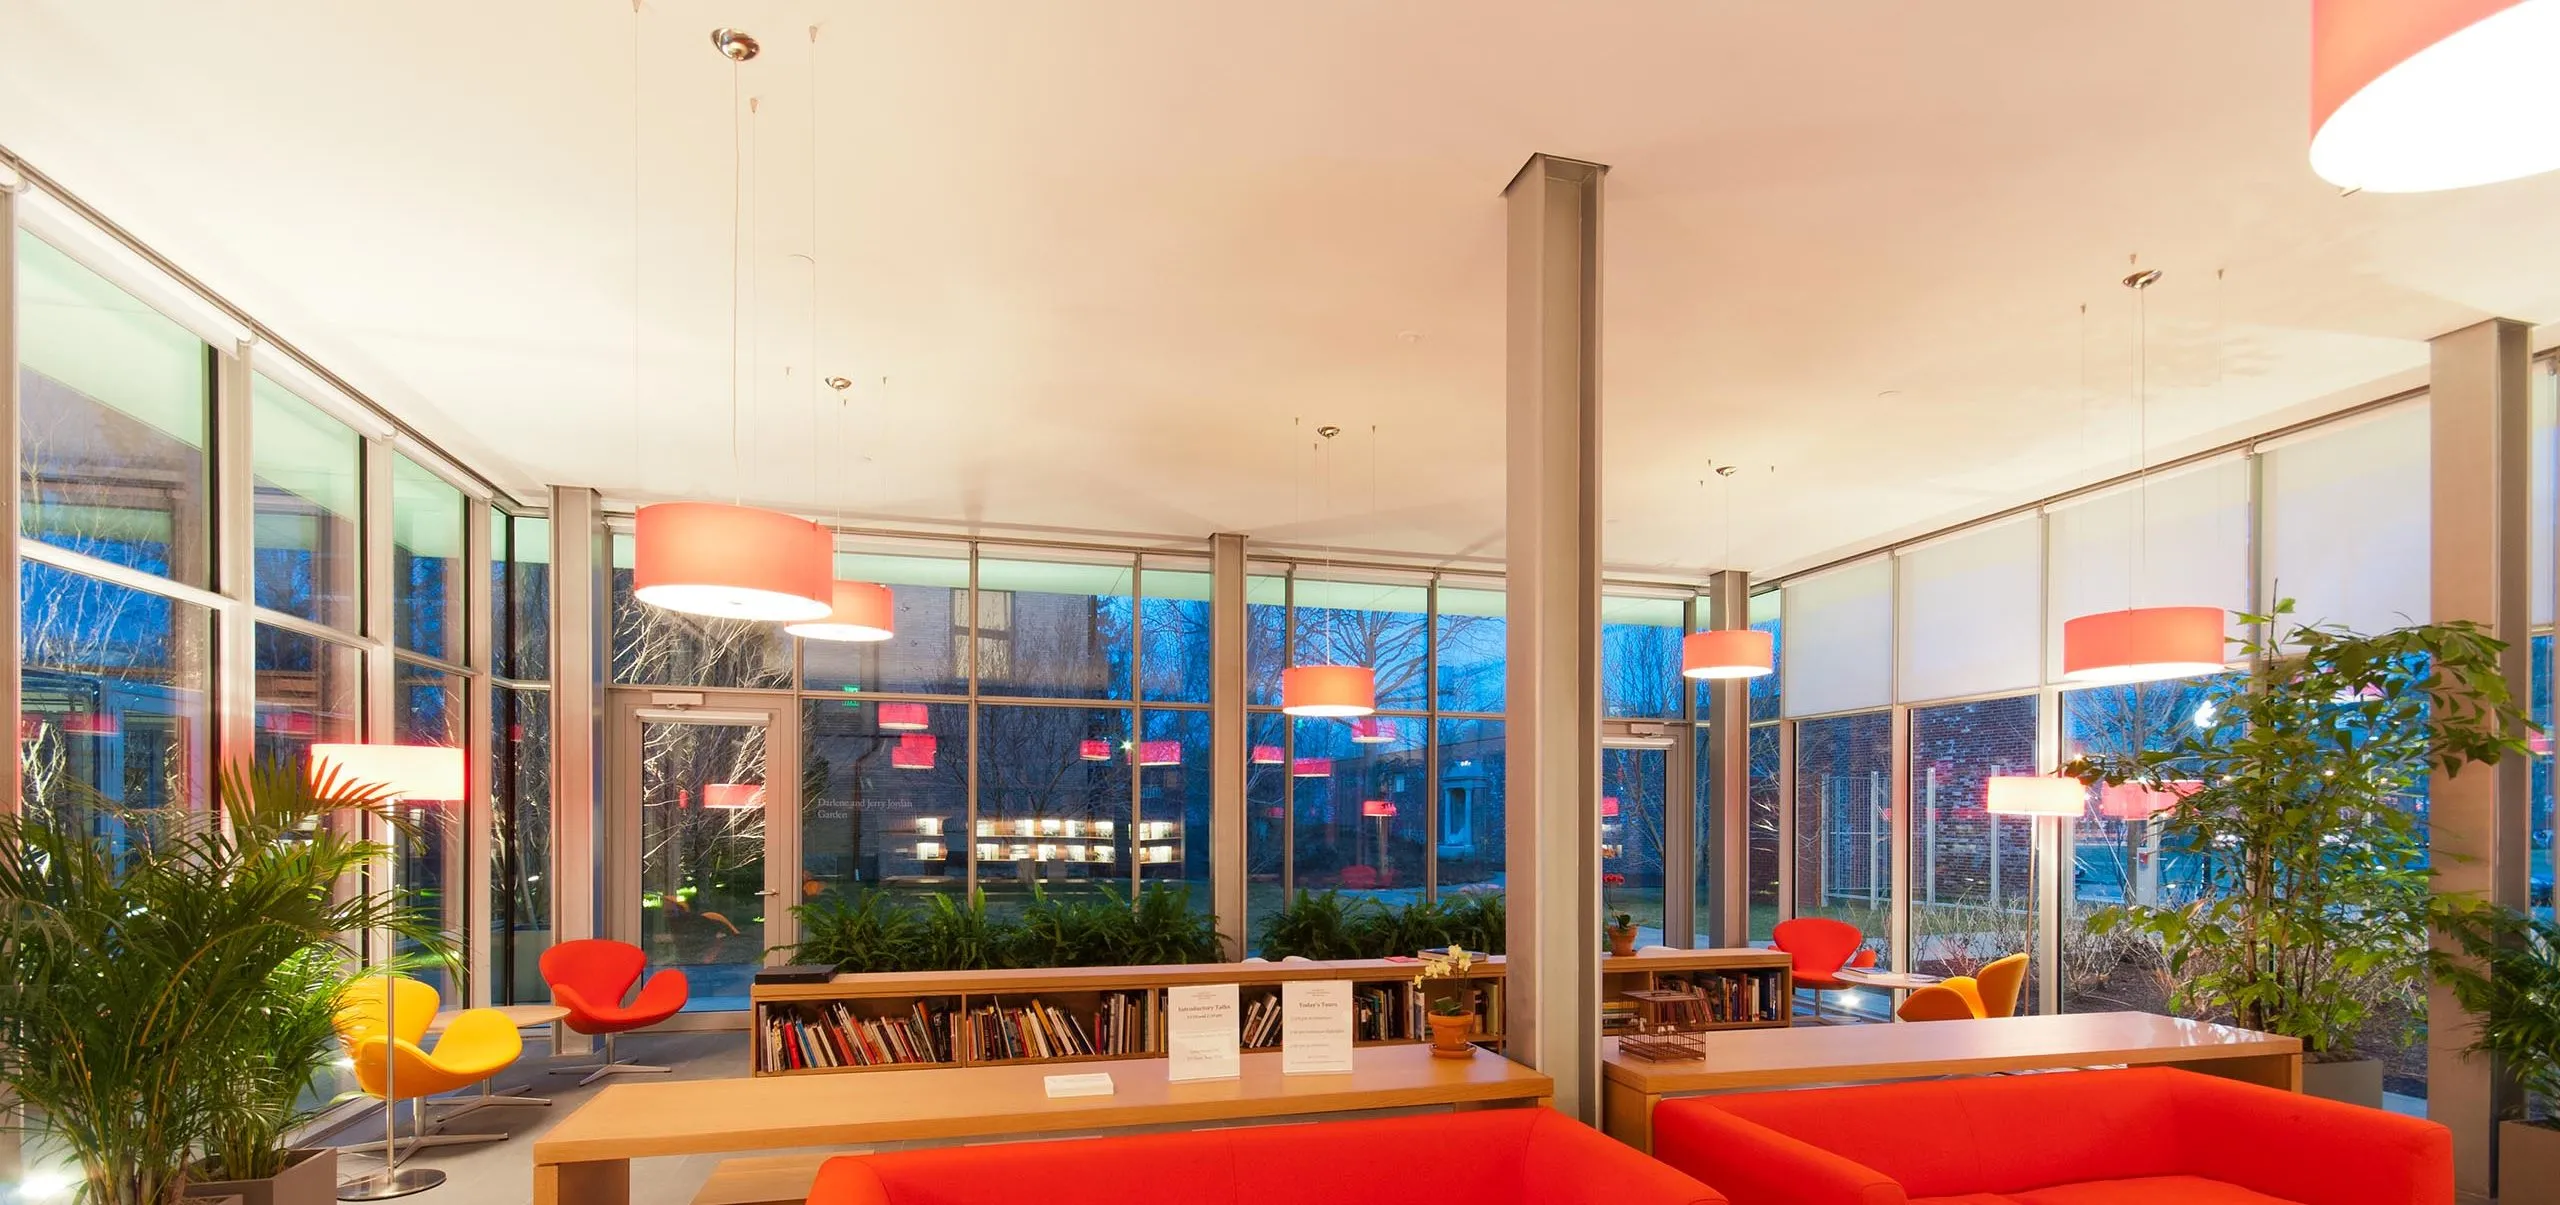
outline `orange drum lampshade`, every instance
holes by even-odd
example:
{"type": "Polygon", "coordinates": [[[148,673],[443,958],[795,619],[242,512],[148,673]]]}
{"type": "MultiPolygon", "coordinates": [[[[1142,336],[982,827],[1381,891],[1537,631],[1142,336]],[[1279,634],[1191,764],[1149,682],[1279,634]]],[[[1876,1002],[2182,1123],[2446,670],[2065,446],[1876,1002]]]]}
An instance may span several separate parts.
{"type": "Polygon", "coordinates": [[[2224,612],[2217,607],[2176,606],[2143,608],[2086,615],[2065,621],[2063,636],[2063,678],[2074,682],[2116,684],[2180,678],[2220,672],[2225,668],[2224,612]]]}
{"type": "Polygon", "coordinates": [[[2087,797],[2086,786],[2076,779],[2051,776],[1996,776],[1988,779],[1986,810],[1994,816],[2081,816],[2087,797]]]}
{"type": "Polygon", "coordinates": [[[704,785],[701,804],[707,809],[726,810],[746,810],[763,807],[764,802],[764,789],[761,783],[712,783],[704,785]]]}
{"type": "Polygon", "coordinates": [[[1372,668],[1360,666],[1309,665],[1286,668],[1283,674],[1283,713],[1299,716],[1348,718],[1371,715],[1375,710],[1375,676],[1372,668]]]}
{"type": "Polygon", "coordinates": [[[1600,813],[1603,818],[1610,818],[1620,816],[1621,806],[1618,797],[1614,796],[1604,796],[1601,802],[1600,813]]]}
{"type": "Polygon", "coordinates": [[[467,797],[464,751],[458,747],[380,744],[315,743],[309,747],[309,775],[315,784],[331,782],[376,790],[382,794],[410,801],[460,801],[467,797]]]}
{"type": "Polygon", "coordinates": [[[830,614],[834,598],[832,537],[814,523],[772,511],[713,503],[665,503],[640,508],[635,519],[634,596],[642,602],[674,611],[723,618],[792,623],[821,620],[830,614]]]}
{"type": "Polygon", "coordinates": [[[838,580],[832,583],[832,608],[825,617],[812,621],[789,624],[786,633],[803,638],[839,642],[874,642],[890,640],[894,635],[893,598],[889,588],[874,583],[838,580]]]}
{"type": "Polygon", "coordinates": [[[2313,0],[2311,8],[2311,168],[2339,187],[2379,192],[2426,192],[2495,183],[2560,168],[2560,83],[2550,66],[2560,59],[2560,0],[2313,0]]]}
{"type": "Polygon", "coordinates": [[[879,705],[877,725],[880,729],[895,731],[922,731],[930,727],[927,704],[907,702],[884,702],[879,705]]]}
{"type": "Polygon", "coordinates": [[[1725,679],[1758,677],[1772,673],[1774,666],[1774,640],[1771,632],[1753,629],[1704,630],[1689,634],[1683,641],[1683,676],[1692,679],[1725,679]]]}
{"type": "Polygon", "coordinates": [[[931,735],[909,733],[901,737],[891,750],[891,764],[894,769],[930,770],[935,768],[938,758],[938,739],[931,735]]]}
{"type": "Polygon", "coordinates": [[[2099,813],[2107,818],[2121,820],[2144,820],[2172,810],[2185,798],[2201,790],[2204,784],[2195,780],[2178,780],[2158,789],[2136,782],[2111,785],[2101,788],[2099,799],[2099,813]]]}

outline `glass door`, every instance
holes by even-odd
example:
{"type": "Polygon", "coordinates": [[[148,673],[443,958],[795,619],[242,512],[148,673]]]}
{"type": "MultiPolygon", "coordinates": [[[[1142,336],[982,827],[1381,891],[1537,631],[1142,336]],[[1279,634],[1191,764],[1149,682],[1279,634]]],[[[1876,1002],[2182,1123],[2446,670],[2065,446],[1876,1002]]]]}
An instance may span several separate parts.
{"type": "Polygon", "coordinates": [[[686,1013],[737,1016],[747,1010],[753,974],[767,962],[766,950],[796,941],[789,914],[798,810],[796,714],[788,697],[717,696],[709,703],[684,702],[698,693],[615,692],[611,750],[607,935],[642,947],[651,975],[670,967],[685,975],[690,993],[686,1013]]]}
{"type": "Polygon", "coordinates": [[[1628,914],[1637,926],[1637,947],[1666,944],[1665,847],[1666,804],[1670,749],[1649,745],[1617,744],[1603,738],[1600,829],[1603,923],[1613,923],[1620,913],[1628,914]]]}

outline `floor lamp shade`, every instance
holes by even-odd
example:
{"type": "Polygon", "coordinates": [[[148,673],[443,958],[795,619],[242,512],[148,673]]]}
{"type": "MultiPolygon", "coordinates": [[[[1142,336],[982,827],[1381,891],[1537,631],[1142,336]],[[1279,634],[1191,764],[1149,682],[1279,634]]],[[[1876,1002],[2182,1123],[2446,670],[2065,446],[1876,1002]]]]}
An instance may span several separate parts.
{"type": "Polygon", "coordinates": [[[2076,779],[2048,776],[1994,776],[1987,781],[1986,810],[1993,816],[2053,816],[2076,817],[2082,815],[2087,799],[2086,787],[2076,779]]]}
{"type": "Polygon", "coordinates": [[[834,599],[832,539],[814,523],[776,512],[721,503],[663,503],[641,508],[635,518],[634,596],[644,603],[675,611],[721,618],[790,623],[818,621],[831,615],[834,599]]]}
{"type": "Polygon", "coordinates": [[[1683,639],[1683,676],[1692,679],[1726,679],[1759,677],[1774,672],[1774,640],[1771,632],[1752,629],[1729,629],[1694,632],[1683,639]]]}
{"type": "Polygon", "coordinates": [[[874,583],[838,580],[832,583],[832,608],[826,616],[818,620],[789,624],[785,629],[789,634],[807,639],[841,642],[876,642],[890,640],[894,635],[894,602],[889,588],[874,583]]]}
{"type": "Polygon", "coordinates": [[[2225,615],[2216,607],[2176,606],[2145,608],[2085,615],[2065,621],[2063,636],[2063,678],[2086,683],[2127,683],[2188,677],[2219,672],[2225,668],[2225,615]]]}
{"type": "Polygon", "coordinates": [[[467,798],[464,750],[456,747],[382,744],[317,743],[309,747],[309,772],[313,783],[335,782],[376,790],[387,796],[410,801],[458,801],[467,798]]]}
{"type": "Polygon", "coordinates": [[[1316,717],[1357,717],[1371,715],[1375,710],[1375,675],[1371,668],[1359,666],[1309,665],[1288,668],[1282,673],[1283,712],[1290,715],[1316,717]]]}
{"type": "Polygon", "coordinates": [[[2424,192],[2488,184],[2560,168],[2560,140],[2551,135],[2560,118],[2560,84],[2550,69],[2560,50],[2560,0],[2312,0],[2312,169],[2334,185],[2378,192],[2424,192]]]}

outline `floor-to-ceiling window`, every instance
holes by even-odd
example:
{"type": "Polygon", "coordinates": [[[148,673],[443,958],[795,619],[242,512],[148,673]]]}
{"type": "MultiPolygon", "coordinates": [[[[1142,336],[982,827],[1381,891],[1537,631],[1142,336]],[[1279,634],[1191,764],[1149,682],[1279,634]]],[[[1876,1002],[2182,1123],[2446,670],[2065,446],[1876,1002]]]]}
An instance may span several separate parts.
{"type": "Polygon", "coordinates": [[[548,518],[490,510],[492,687],[490,694],[491,802],[490,999],[503,1004],[547,1001],[548,990],[538,971],[539,955],[552,944],[551,850],[550,529],[548,518]]]}

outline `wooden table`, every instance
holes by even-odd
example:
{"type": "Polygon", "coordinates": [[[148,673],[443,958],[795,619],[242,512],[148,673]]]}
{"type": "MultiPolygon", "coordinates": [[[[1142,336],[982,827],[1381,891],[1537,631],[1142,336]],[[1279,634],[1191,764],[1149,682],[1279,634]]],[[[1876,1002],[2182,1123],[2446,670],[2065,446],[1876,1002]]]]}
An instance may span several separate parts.
{"type": "Polygon", "coordinates": [[[1278,1052],[1245,1053],[1239,1080],[1169,1083],[1165,1058],[1094,1063],[927,1068],[866,1073],[614,1084],[533,1143],[534,1205],[628,1205],[631,1158],[1049,1133],[1240,1120],[1422,1106],[1549,1105],[1553,1089],[1550,1077],[1479,1048],[1469,1060],[1434,1059],[1423,1043],[1360,1049],[1352,1074],[1283,1076],[1278,1052]],[[1047,1098],[1044,1076],[1107,1070],[1116,1083],[1115,1096],[1047,1098]]]}
{"type": "Polygon", "coordinates": [[[565,1018],[567,1010],[560,1006],[545,1004],[500,1005],[476,1010],[450,1009],[439,1010],[430,1021],[428,1032],[435,1033],[447,1028],[463,1011],[494,1011],[506,1018],[520,1030],[551,1024],[565,1018]]]}
{"type": "Polygon", "coordinates": [[[1704,1059],[1653,1063],[1620,1055],[1615,1039],[1603,1042],[1603,1115],[1606,1132],[1641,1150],[1651,1151],[1652,1110],[1668,1095],[2062,1068],[2164,1064],[2299,1092],[2301,1042],[2295,1038],[2139,1012],[2108,1012],[1922,1023],[1803,1027],[1705,1034],[1704,1059]]]}

